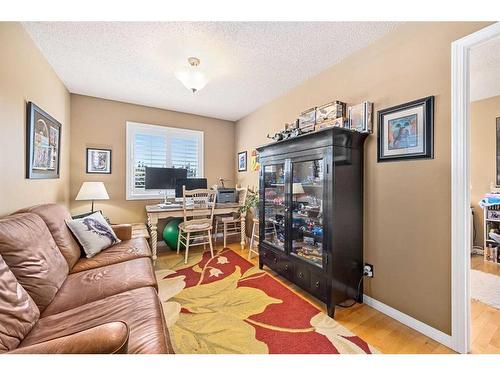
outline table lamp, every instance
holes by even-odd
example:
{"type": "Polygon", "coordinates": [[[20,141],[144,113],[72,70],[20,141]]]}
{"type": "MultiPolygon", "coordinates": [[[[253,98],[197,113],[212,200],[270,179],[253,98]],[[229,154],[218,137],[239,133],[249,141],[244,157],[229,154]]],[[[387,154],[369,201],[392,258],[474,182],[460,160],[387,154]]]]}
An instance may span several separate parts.
{"type": "Polygon", "coordinates": [[[84,182],[81,187],[75,199],[76,200],[92,200],[91,208],[91,212],[94,213],[94,200],[108,200],[109,196],[106,190],[105,186],[103,182],[84,182]]]}
{"type": "Polygon", "coordinates": [[[301,183],[293,183],[292,188],[292,194],[295,195],[304,194],[305,192],[301,183]]]}

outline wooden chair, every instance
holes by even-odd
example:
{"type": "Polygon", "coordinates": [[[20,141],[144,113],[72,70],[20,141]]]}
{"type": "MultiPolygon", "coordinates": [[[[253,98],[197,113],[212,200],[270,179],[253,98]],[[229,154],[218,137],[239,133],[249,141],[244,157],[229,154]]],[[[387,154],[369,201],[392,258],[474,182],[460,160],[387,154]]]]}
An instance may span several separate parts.
{"type": "Polygon", "coordinates": [[[178,225],[179,231],[177,250],[177,254],[179,254],[181,244],[185,246],[186,250],[185,257],[185,262],[187,264],[189,248],[192,245],[204,245],[209,244],[212,258],[214,255],[212,241],[213,217],[216,200],[216,192],[208,189],[204,189],[186,190],[183,185],[183,211],[184,221],[178,225]]]}
{"type": "Polygon", "coordinates": [[[256,250],[255,251],[254,246],[259,244],[259,218],[254,216],[253,221],[252,232],[250,241],[248,257],[248,260],[251,260],[252,254],[252,253],[258,255],[259,255],[258,249],[256,250]]]}
{"type": "MultiPolygon", "coordinates": [[[[240,213],[236,213],[229,215],[217,215],[215,219],[215,241],[217,240],[217,236],[222,226],[224,248],[226,247],[227,237],[231,235],[241,235],[241,218],[240,213]]],[[[246,200],[248,189],[246,188],[235,188],[238,196],[238,202],[240,206],[244,205],[246,200]]]]}

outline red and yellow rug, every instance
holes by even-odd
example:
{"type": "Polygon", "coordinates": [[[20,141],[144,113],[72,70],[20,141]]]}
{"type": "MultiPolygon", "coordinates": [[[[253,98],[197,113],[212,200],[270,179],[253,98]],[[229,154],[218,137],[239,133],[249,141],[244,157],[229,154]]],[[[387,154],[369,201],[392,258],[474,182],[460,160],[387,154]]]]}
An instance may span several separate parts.
{"type": "Polygon", "coordinates": [[[176,256],[162,262],[168,268],[157,272],[159,292],[175,353],[219,353],[270,354],[319,353],[372,353],[377,352],[360,338],[349,331],[265,272],[229,249],[224,249],[211,259],[209,252],[190,254],[189,264],[184,265],[182,257],[176,256]]]}

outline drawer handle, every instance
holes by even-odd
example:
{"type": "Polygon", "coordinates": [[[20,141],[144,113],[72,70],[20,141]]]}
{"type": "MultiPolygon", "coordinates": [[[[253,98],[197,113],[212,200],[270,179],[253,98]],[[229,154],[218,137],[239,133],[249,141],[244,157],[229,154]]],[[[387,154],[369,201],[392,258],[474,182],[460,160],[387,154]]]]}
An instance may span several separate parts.
{"type": "Polygon", "coordinates": [[[274,263],[277,263],[277,258],[275,256],[274,261],[274,263]]]}
{"type": "Polygon", "coordinates": [[[300,277],[298,278],[303,278],[303,273],[301,272],[299,272],[298,276],[300,277]]]}
{"type": "Polygon", "coordinates": [[[316,288],[319,288],[320,286],[320,282],[318,281],[317,280],[315,284],[316,288]]]}
{"type": "Polygon", "coordinates": [[[284,270],[288,270],[288,264],[286,264],[284,268],[286,269],[284,270]]]}

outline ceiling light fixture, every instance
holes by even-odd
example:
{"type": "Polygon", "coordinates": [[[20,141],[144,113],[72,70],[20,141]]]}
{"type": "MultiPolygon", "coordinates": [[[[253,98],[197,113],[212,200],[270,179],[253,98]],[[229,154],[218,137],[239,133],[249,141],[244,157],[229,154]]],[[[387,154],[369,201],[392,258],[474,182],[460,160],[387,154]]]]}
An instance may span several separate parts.
{"type": "Polygon", "coordinates": [[[207,76],[199,67],[200,63],[200,59],[195,57],[189,57],[188,59],[189,67],[183,69],[176,72],[175,75],[176,77],[183,85],[194,93],[200,90],[207,84],[208,80],[207,76]]]}

